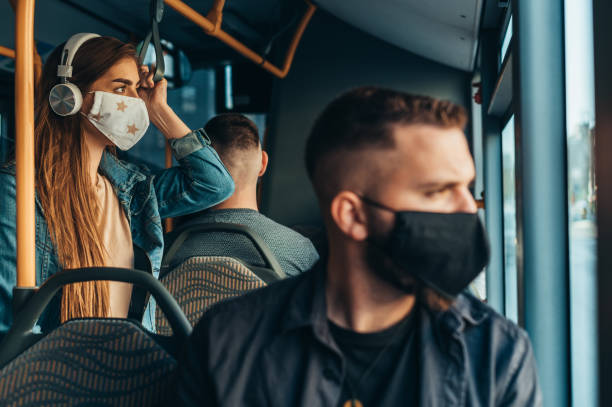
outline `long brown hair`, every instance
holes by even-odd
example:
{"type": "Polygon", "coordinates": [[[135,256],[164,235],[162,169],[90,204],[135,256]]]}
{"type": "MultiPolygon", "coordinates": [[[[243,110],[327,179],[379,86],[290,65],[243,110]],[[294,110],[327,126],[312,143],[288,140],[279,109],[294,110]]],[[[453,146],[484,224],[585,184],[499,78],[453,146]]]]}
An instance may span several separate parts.
{"type": "MultiPolygon", "coordinates": [[[[48,100],[50,90],[58,82],[57,69],[64,44],[60,44],[46,60],[36,94],[35,105],[36,123],[35,127],[36,189],[51,236],[55,246],[61,268],[100,266],[104,265],[105,251],[103,245],[101,231],[96,229],[96,218],[99,210],[88,166],[88,153],[83,135],[83,118],[81,114],[65,117],[58,116],[51,110],[48,100]]],[[[88,40],[78,50],[73,61],[73,76],[69,79],[85,94],[91,85],[113,65],[124,58],[135,58],[135,48],[112,37],[100,37],[88,40]]],[[[104,317],[110,314],[110,305],[108,281],[71,284],[63,288],[61,306],[61,321],[82,317],[104,317]]]]}

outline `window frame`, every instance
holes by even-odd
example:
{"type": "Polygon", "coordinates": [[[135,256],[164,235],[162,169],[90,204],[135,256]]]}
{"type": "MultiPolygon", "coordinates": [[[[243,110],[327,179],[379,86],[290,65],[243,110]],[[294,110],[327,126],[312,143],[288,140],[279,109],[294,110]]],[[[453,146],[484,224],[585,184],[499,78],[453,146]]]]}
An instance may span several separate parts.
{"type": "Polygon", "coordinates": [[[518,2],[514,4],[513,41],[515,128],[517,147],[517,210],[519,322],[528,332],[538,364],[538,374],[544,399],[551,405],[568,406],[571,399],[570,364],[569,287],[567,207],[567,180],[565,176],[567,167],[565,102],[566,98],[565,69],[564,3],[553,0],[544,0],[536,2],[518,2]]]}
{"type": "MultiPolygon", "coordinates": [[[[612,405],[612,386],[603,385],[603,378],[608,378],[612,376],[612,325],[609,321],[609,316],[612,312],[612,272],[612,251],[609,246],[612,239],[612,177],[599,176],[597,180],[598,191],[597,226],[598,232],[597,255],[597,276],[598,348],[597,352],[599,385],[599,405],[604,406],[612,405]]],[[[612,116],[608,113],[612,107],[612,62],[612,25],[609,21],[612,17],[612,3],[607,0],[593,0],[595,92],[595,142],[597,146],[595,150],[596,172],[600,174],[612,174],[612,168],[612,140],[609,136],[612,132],[612,116]]]]}
{"type": "Polygon", "coordinates": [[[512,45],[514,37],[514,27],[510,25],[513,21],[512,5],[509,4],[503,16],[499,34],[499,44],[498,59],[498,71],[502,71],[501,70],[506,60],[509,56],[512,50],[512,45]],[[508,32],[511,27],[512,29],[512,33],[510,36],[508,44],[505,53],[503,49],[504,45],[504,41],[508,32]]]}
{"type": "Polygon", "coordinates": [[[505,199],[503,192],[504,188],[503,181],[503,132],[511,121],[509,120],[514,120],[513,126],[514,164],[514,186],[515,224],[516,228],[515,233],[516,242],[515,257],[515,272],[516,296],[515,300],[516,304],[516,323],[522,326],[521,309],[521,296],[520,291],[522,288],[519,276],[520,275],[519,254],[521,241],[519,239],[519,228],[520,218],[518,215],[519,211],[518,186],[519,179],[518,174],[518,147],[516,137],[516,116],[512,109],[511,105],[503,118],[501,123],[499,136],[502,144],[502,155],[501,160],[502,166],[500,176],[500,181],[502,185],[502,195],[501,199],[502,205],[502,222],[503,261],[503,275],[502,275],[504,290],[504,315],[509,319],[508,299],[509,289],[508,285],[509,281],[506,259],[506,240],[505,242],[506,219],[503,206],[505,199]]]}

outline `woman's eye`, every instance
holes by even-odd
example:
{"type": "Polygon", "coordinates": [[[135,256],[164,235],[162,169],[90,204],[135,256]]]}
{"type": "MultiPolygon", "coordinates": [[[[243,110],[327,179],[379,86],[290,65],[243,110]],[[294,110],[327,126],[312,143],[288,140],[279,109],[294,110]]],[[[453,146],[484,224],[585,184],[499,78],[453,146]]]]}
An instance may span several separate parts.
{"type": "Polygon", "coordinates": [[[120,93],[125,93],[126,89],[126,88],[127,87],[124,86],[120,87],[116,89],[115,88],[115,92],[120,93]]]}

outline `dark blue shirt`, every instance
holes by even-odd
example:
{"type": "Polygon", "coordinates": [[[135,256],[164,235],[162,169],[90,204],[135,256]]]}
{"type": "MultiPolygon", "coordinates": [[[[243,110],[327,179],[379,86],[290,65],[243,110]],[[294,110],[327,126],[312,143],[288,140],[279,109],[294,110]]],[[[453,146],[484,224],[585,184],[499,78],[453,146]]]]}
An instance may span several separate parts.
{"type": "MultiPolygon", "coordinates": [[[[295,278],[286,279],[245,295],[213,306],[199,322],[186,346],[179,366],[178,385],[178,405],[189,406],[336,406],[340,401],[346,374],[346,362],[331,333],[327,317],[325,297],[325,262],[321,261],[316,268],[295,278]]],[[[461,294],[446,312],[433,311],[424,306],[419,307],[416,329],[420,357],[418,365],[419,406],[540,406],[542,402],[531,344],[525,332],[470,295],[461,294]]],[[[388,389],[400,397],[410,390],[410,383],[388,389]]]]}
{"type": "Polygon", "coordinates": [[[354,405],[386,407],[403,406],[407,407],[418,406],[418,356],[419,352],[416,339],[414,318],[418,311],[414,309],[409,315],[396,324],[379,332],[365,333],[360,333],[340,327],[330,321],[330,330],[334,340],[341,352],[345,363],[345,376],[340,401],[337,406],[342,407],[354,405]]]}

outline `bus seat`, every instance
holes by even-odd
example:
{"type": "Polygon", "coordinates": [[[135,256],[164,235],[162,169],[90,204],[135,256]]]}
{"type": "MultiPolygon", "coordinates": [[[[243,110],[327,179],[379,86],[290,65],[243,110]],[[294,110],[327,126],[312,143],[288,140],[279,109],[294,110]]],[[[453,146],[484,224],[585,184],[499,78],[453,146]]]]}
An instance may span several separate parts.
{"type": "Polygon", "coordinates": [[[43,405],[134,405],[145,406],[156,405],[170,396],[177,364],[177,351],[190,334],[191,327],[175,300],[153,276],[142,271],[110,268],[88,268],[62,271],[49,278],[29,300],[17,315],[13,325],[0,345],[0,398],[2,406],[43,405]],[[128,319],[106,318],[71,319],[45,335],[33,333],[32,328],[42,312],[56,293],[66,284],[93,280],[107,280],[128,282],[148,290],[156,300],[158,306],[166,315],[173,332],[172,338],[161,338],[144,330],[138,322],[128,319]]]}
{"type": "MultiPolygon", "coordinates": [[[[189,258],[169,273],[165,274],[160,280],[172,294],[180,305],[190,323],[195,325],[207,309],[219,301],[237,296],[251,290],[265,286],[266,283],[242,263],[235,259],[227,257],[209,256],[199,256],[189,258]]],[[[156,329],[158,334],[165,335],[170,334],[170,328],[162,313],[156,313],[156,329]]]]}
{"type": "MultiPolygon", "coordinates": [[[[286,277],[268,245],[250,227],[236,224],[199,222],[184,225],[168,236],[165,254],[159,279],[178,302],[192,325],[196,324],[207,308],[219,301],[236,296],[286,277]],[[265,263],[264,267],[247,263],[247,261],[224,256],[208,256],[204,253],[193,253],[188,259],[183,259],[177,264],[176,256],[187,239],[191,236],[216,232],[231,233],[247,237],[265,263]]],[[[169,332],[168,323],[162,314],[156,312],[156,329],[158,334],[166,336],[169,332]]]]}

